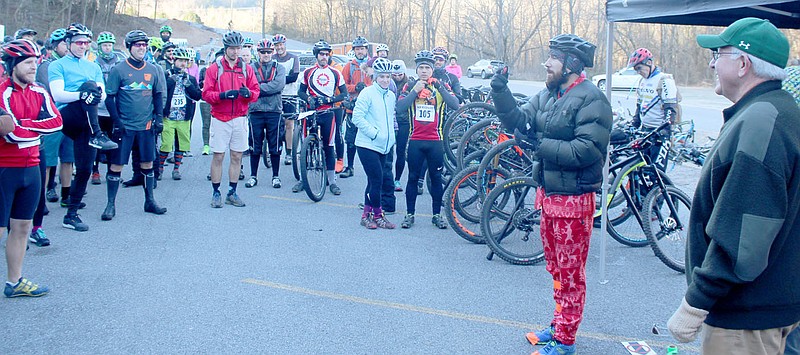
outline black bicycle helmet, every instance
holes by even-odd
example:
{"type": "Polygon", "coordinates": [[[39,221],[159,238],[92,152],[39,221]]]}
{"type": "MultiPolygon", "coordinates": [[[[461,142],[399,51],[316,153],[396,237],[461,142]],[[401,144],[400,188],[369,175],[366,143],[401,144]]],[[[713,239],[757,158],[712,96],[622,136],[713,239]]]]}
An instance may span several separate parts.
{"type": "Polygon", "coordinates": [[[81,35],[89,37],[91,39],[93,35],[92,31],[82,24],[80,23],[71,23],[66,30],[66,38],[68,41],[72,38],[76,36],[81,36],[81,35]]]}
{"type": "Polygon", "coordinates": [[[352,42],[352,46],[353,48],[360,47],[367,47],[369,44],[368,40],[365,37],[361,36],[357,36],[352,42]]]}
{"type": "Polygon", "coordinates": [[[236,31],[230,31],[225,33],[223,37],[223,44],[225,48],[230,47],[242,47],[244,42],[244,38],[240,32],[236,31]]]}
{"type": "Polygon", "coordinates": [[[27,35],[31,35],[36,36],[38,32],[34,30],[29,28],[19,28],[15,33],[15,39],[22,39],[23,36],[27,35]]]}
{"type": "Polygon", "coordinates": [[[323,39],[321,39],[317,42],[316,42],[314,46],[312,51],[315,57],[319,54],[319,52],[324,50],[329,52],[333,49],[332,48],[328,42],[323,39]]]}
{"type": "Polygon", "coordinates": [[[595,45],[573,34],[562,34],[550,39],[549,44],[550,49],[554,49],[573,54],[583,63],[585,67],[593,67],[594,55],[596,47],[595,45]]]}
{"type": "Polygon", "coordinates": [[[177,48],[177,46],[175,43],[171,42],[167,41],[169,42],[165,42],[162,47],[162,51],[166,52],[168,50],[177,48]]]}
{"type": "Polygon", "coordinates": [[[125,37],[125,42],[126,48],[130,49],[133,44],[137,42],[149,42],[149,37],[144,31],[140,30],[132,30],[127,33],[125,37]]]}
{"type": "Polygon", "coordinates": [[[421,64],[427,64],[432,67],[434,66],[434,55],[431,51],[427,50],[422,50],[418,52],[417,52],[415,56],[415,62],[418,67],[421,64]]]}

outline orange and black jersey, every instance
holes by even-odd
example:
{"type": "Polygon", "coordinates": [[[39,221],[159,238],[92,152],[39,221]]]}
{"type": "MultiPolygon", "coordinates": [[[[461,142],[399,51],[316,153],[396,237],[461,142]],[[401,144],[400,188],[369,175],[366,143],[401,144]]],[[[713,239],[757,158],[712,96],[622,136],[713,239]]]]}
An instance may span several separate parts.
{"type": "Polygon", "coordinates": [[[407,113],[411,124],[409,140],[443,140],[443,126],[446,115],[447,108],[453,109],[457,109],[459,105],[458,99],[450,92],[446,85],[438,82],[426,84],[424,89],[420,93],[416,93],[413,88],[416,83],[415,81],[409,81],[402,89],[396,107],[396,111],[398,115],[407,113]]]}

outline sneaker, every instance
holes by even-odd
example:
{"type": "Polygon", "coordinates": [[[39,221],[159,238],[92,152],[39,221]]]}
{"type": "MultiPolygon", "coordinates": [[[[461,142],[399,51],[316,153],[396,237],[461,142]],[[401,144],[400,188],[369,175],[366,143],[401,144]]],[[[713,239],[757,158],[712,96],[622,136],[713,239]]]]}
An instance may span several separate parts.
{"type": "Polygon", "coordinates": [[[40,247],[48,246],[50,245],[50,241],[47,237],[43,229],[40,228],[35,231],[37,232],[32,232],[29,237],[29,241],[40,247]]]}
{"type": "MultiPolygon", "coordinates": [[[[63,208],[68,208],[70,204],[70,199],[68,196],[66,199],[62,199],[60,203],[60,206],[63,208]]],[[[81,202],[78,208],[80,209],[84,209],[86,207],[86,203],[85,202],[81,202]]]]}
{"type": "Polygon", "coordinates": [[[445,219],[441,214],[437,214],[432,216],[432,224],[438,228],[441,229],[447,229],[448,227],[447,221],[445,221],[445,219]]]}
{"type": "Polygon", "coordinates": [[[284,158],[284,165],[291,165],[292,163],[292,159],[290,155],[288,153],[284,158]]]}
{"type": "Polygon", "coordinates": [[[386,229],[395,229],[396,225],[387,220],[386,218],[382,216],[382,217],[374,219],[373,223],[379,228],[386,229]]]}
{"type": "Polygon", "coordinates": [[[362,215],[360,222],[360,225],[363,226],[367,226],[368,224],[372,219],[372,214],[370,213],[366,216],[362,215]]]}
{"type": "Polygon", "coordinates": [[[245,179],[245,175],[243,171],[240,170],[239,176],[238,177],[238,181],[241,181],[245,179]]]}
{"type": "Polygon", "coordinates": [[[394,183],[394,191],[398,192],[402,192],[403,190],[401,183],[399,180],[395,180],[394,183]]]}
{"type": "Polygon", "coordinates": [[[272,179],[272,187],[278,189],[276,188],[281,188],[281,181],[279,177],[278,176],[274,176],[272,179]]]}
{"type": "Polygon", "coordinates": [[[226,198],[226,199],[225,203],[228,204],[232,205],[236,207],[244,207],[245,203],[241,200],[236,192],[229,192],[226,198]]]}
{"type": "Polygon", "coordinates": [[[94,185],[99,185],[101,184],[101,180],[100,173],[98,172],[93,172],[91,175],[91,184],[94,185]]]}
{"type": "Polygon", "coordinates": [[[544,345],[553,340],[554,338],[554,327],[550,325],[550,327],[536,331],[527,333],[525,338],[533,345],[544,345]]]}
{"type": "Polygon", "coordinates": [[[373,230],[378,228],[378,224],[376,222],[373,218],[368,218],[368,219],[366,222],[365,227],[368,229],[373,230]]]}
{"type": "Polygon", "coordinates": [[[64,218],[62,222],[62,226],[66,228],[71,229],[78,231],[84,232],[89,230],[89,226],[83,223],[78,214],[71,215],[67,214],[64,218]]]}
{"type": "Polygon", "coordinates": [[[547,345],[530,355],[572,355],[576,354],[576,349],[575,345],[566,345],[561,343],[556,340],[551,340],[547,345]]]}
{"type": "Polygon", "coordinates": [[[156,173],[155,174],[155,180],[157,181],[161,181],[162,179],[163,171],[161,171],[156,173]]]}
{"type": "Polygon", "coordinates": [[[335,171],[336,173],[340,173],[343,171],[344,167],[344,163],[343,159],[337,159],[335,165],[335,171]]]}
{"type": "Polygon", "coordinates": [[[412,214],[406,214],[402,223],[401,224],[401,228],[406,229],[407,229],[414,225],[415,221],[415,216],[412,214]]]}
{"type": "Polygon", "coordinates": [[[341,190],[338,186],[338,185],[334,183],[329,186],[331,193],[333,193],[333,195],[339,195],[341,194],[341,190]]]}
{"type": "Polygon", "coordinates": [[[352,168],[350,167],[346,167],[339,176],[341,178],[348,178],[353,176],[354,174],[354,172],[352,168]]]}
{"type": "Polygon", "coordinates": [[[292,188],[292,192],[295,193],[297,193],[303,190],[303,185],[302,181],[298,181],[292,188]]]}
{"type": "Polygon", "coordinates": [[[37,297],[42,296],[48,293],[49,289],[46,287],[40,287],[39,285],[35,284],[24,278],[20,278],[17,284],[12,286],[6,281],[4,292],[5,296],[9,298],[25,296],[30,297],[37,297]]]}
{"type": "Polygon", "coordinates": [[[193,153],[192,155],[191,151],[185,151],[184,154],[184,158],[189,157],[193,157],[193,153]]]}
{"type": "Polygon", "coordinates": [[[102,150],[112,150],[118,148],[118,144],[109,139],[105,134],[101,132],[94,137],[90,138],[89,144],[91,147],[102,150]]]}
{"type": "Polygon", "coordinates": [[[46,192],[46,197],[47,201],[52,203],[54,202],[58,202],[59,198],[59,197],[55,189],[48,189],[46,192]]]}
{"type": "Polygon", "coordinates": [[[129,180],[122,182],[123,187],[127,187],[142,186],[144,183],[144,179],[142,175],[137,173],[129,180]]]}
{"type": "Polygon", "coordinates": [[[217,191],[216,190],[213,194],[212,198],[211,207],[214,208],[222,208],[223,206],[222,202],[221,193],[217,191]]]}
{"type": "Polygon", "coordinates": [[[211,181],[211,176],[210,172],[207,176],[207,180],[210,181],[211,181]]]}
{"type": "Polygon", "coordinates": [[[417,193],[418,195],[422,195],[424,192],[424,185],[421,181],[419,184],[418,182],[418,189],[417,193]]]}
{"type": "Polygon", "coordinates": [[[257,177],[253,176],[251,176],[245,184],[245,185],[246,188],[250,188],[255,187],[258,183],[257,177]]]}
{"type": "Polygon", "coordinates": [[[209,155],[210,153],[210,146],[205,144],[202,150],[202,155],[209,155]]]}
{"type": "Polygon", "coordinates": [[[172,179],[175,180],[180,180],[182,179],[182,175],[179,170],[175,169],[172,172],[172,179]]]}

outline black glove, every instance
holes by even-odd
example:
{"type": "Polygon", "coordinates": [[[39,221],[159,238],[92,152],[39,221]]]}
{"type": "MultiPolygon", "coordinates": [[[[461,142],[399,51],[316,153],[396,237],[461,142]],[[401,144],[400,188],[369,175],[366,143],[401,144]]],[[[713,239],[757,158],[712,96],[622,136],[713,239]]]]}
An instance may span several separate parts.
{"type": "Polygon", "coordinates": [[[251,93],[249,89],[246,86],[242,85],[238,91],[239,95],[245,98],[249,98],[251,97],[251,93]]]}
{"type": "Polygon", "coordinates": [[[345,109],[352,110],[354,109],[355,105],[355,101],[353,100],[345,100],[347,101],[343,101],[342,105],[345,109]]]}
{"type": "Polygon", "coordinates": [[[498,69],[491,79],[490,85],[495,92],[500,92],[507,88],[508,80],[508,66],[503,66],[502,68],[498,69]]]}
{"type": "Polygon", "coordinates": [[[235,100],[239,95],[239,90],[227,90],[229,91],[221,92],[220,95],[220,99],[223,100],[235,100]]]}
{"type": "Polygon", "coordinates": [[[355,87],[356,93],[360,93],[365,87],[366,89],[366,84],[362,83],[364,82],[358,82],[355,87]]]}
{"type": "Polygon", "coordinates": [[[112,139],[115,141],[120,142],[125,134],[126,130],[121,122],[115,122],[112,131],[112,139]]]}
{"type": "Polygon", "coordinates": [[[87,105],[91,105],[91,106],[99,104],[101,100],[101,94],[100,89],[96,87],[93,89],[85,89],[80,92],[80,100],[84,102],[87,105]]]}
{"type": "Polygon", "coordinates": [[[309,97],[307,104],[310,110],[312,110],[316,109],[319,105],[316,97],[309,97]]]}
{"type": "Polygon", "coordinates": [[[164,131],[162,130],[164,129],[163,122],[163,117],[156,116],[153,120],[153,129],[157,135],[164,131]]]}

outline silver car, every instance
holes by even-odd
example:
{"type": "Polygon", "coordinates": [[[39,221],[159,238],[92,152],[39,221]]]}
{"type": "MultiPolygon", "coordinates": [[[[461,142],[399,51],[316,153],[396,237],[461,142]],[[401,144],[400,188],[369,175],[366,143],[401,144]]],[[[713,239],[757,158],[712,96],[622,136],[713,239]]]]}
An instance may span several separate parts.
{"type": "Polygon", "coordinates": [[[497,60],[489,60],[483,59],[478,61],[474,64],[468,67],[466,74],[469,78],[479,75],[482,79],[487,79],[493,75],[496,70],[504,66],[505,66],[504,62],[497,60]]]}

